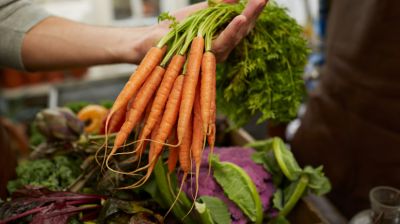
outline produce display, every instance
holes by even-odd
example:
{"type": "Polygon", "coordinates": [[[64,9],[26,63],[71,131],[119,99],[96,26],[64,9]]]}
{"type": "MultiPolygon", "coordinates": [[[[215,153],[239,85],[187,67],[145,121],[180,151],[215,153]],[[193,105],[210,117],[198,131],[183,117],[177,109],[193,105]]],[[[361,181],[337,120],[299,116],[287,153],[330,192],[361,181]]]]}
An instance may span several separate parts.
{"type": "Polygon", "coordinates": [[[287,223],[286,217],[300,199],[309,192],[322,196],[330,190],[329,180],[323,174],[322,167],[300,167],[290,151],[281,139],[274,138],[259,142],[251,142],[245,147],[233,146],[225,138],[233,128],[242,126],[253,116],[261,114],[260,120],[288,121],[293,118],[303,97],[304,89],[301,74],[308,52],[301,28],[281,7],[272,2],[265,8],[252,31],[234,50],[225,62],[217,65],[215,56],[211,48],[212,41],[229,22],[243,11],[246,1],[235,4],[217,3],[210,1],[208,8],[199,11],[180,22],[165,12],[159,16],[160,20],[169,20],[171,29],[155,47],[151,48],[110,107],[79,102],[67,105],[71,108],[46,109],[37,114],[34,124],[32,139],[34,145],[30,160],[21,162],[17,169],[17,179],[9,182],[8,187],[12,200],[0,203],[0,223],[82,223],[89,220],[100,223],[202,223],[206,224],[245,223],[287,223]],[[217,110],[228,118],[217,118],[217,110]]]}
{"type": "MultiPolygon", "coordinates": [[[[18,178],[7,183],[9,191],[12,195],[11,201],[0,203],[0,222],[39,223],[44,220],[48,223],[81,223],[86,220],[95,220],[100,223],[134,223],[134,220],[146,223],[267,223],[285,223],[285,217],[302,197],[310,192],[321,196],[330,190],[330,185],[321,168],[299,167],[290,151],[279,138],[253,142],[244,147],[215,147],[214,153],[211,157],[211,170],[208,164],[210,150],[206,149],[202,156],[202,164],[197,178],[201,179],[197,190],[195,186],[196,176],[190,175],[184,180],[184,172],[171,169],[167,153],[155,164],[154,173],[148,181],[138,188],[126,190],[120,189],[141,178],[120,175],[108,170],[101,171],[101,167],[95,163],[94,155],[97,147],[105,143],[105,136],[92,134],[83,131],[78,134],[69,130],[73,127],[83,127],[84,123],[66,108],[45,109],[38,114],[34,124],[38,126],[45,124],[46,129],[39,128],[35,136],[41,135],[44,141],[35,148],[29,161],[21,162],[17,168],[18,178]],[[61,131],[57,138],[49,134],[48,130],[61,131]],[[69,122],[58,122],[63,120],[68,113],[69,122]],[[54,208],[56,200],[64,204],[54,208]],[[192,202],[197,191],[199,196],[192,202]],[[180,182],[183,191],[179,192],[180,182]]],[[[128,154],[121,156],[117,164],[121,167],[138,167],[141,163],[128,154]]],[[[223,145],[226,141],[222,139],[215,144],[223,145]]],[[[96,105],[90,105],[81,109],[84,111],[96,105]]],[[[225,126],[219,120],[218,126],[225,126]]],[[[190,173],[195,173],[194,166],[190,173]]]]}

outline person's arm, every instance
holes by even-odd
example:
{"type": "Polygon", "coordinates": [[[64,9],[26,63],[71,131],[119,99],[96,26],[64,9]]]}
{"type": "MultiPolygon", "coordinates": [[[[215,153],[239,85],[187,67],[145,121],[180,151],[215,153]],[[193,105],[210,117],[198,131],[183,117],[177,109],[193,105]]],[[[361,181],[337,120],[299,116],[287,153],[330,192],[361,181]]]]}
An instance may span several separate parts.
{"type": "MultiPolygon", "coordinates": [[[[25,37],[22,48],[22,57],[25,68],[29,70],[49,69],[78,66],[84,66],[100,64],[121,63],[139,63],[149,48],[155,45],[158,40],[169,31],[165,22],[148,27],[136,28],[119,28],[103,27],[87,25],[57,17],[51,17],[42,21],[28,32],[25,37]]],[[[229,53],[249,31],[253,26],[256,19],[266,4],[266,0],[250,0],[242,15],[236,17],[220,35],[213,44],[213,48],[218,60],[222,60],[226,58],[229,53]]],[[[191,13],[202,8],[206,8],[206,3],[201,3],[178,10],[172,14],[181,20],[191,13]]]]}
{"type": "MultiPolygon", "coordinates": [[[[52,17],[45,19],[30,30],[25,36],[22,48],[22,58],[24,66],[27,70],[39,70],[92,65],[118,63],[131,63],[138,64],[150,47],[154,46],[159,39],[168,32],[168,24],[165,22],[151,26],[136,28],[125,28],[107,27],[88,25],[58,17],[52,17]]],[[[207,7],[207,3],[203,2],[180,9],[173,13],[178,20],[182,20],[190,14],[200,9],[207,7]]]]}
{"type": "Polygon", "coordinates": [[[128,63],[138,63],[149,46],[151,45],[153,32],[149,27],[137,28],[121,28],[103,27],[83,24],[58,17],[49,17],[41,22],[28,32],[25,37],[22,48],[22,57],[25,68],[29,70],[48,69],[106,64],[127,62],[128,63]]]}

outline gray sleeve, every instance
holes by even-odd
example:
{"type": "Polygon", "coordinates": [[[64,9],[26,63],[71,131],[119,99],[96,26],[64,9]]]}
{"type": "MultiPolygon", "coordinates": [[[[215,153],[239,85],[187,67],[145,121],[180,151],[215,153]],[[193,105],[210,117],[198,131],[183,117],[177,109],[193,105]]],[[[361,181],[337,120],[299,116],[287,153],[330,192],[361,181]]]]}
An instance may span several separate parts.
{"type": "Polygon", "coordinates": [[[27,0],[0,0],[0,67],[10,67],[22,70],[24,69],[21,54],[22,44],[25,33],[28,31],[40,21],[49,16],[49,14],[44,10],[27,0]]]}

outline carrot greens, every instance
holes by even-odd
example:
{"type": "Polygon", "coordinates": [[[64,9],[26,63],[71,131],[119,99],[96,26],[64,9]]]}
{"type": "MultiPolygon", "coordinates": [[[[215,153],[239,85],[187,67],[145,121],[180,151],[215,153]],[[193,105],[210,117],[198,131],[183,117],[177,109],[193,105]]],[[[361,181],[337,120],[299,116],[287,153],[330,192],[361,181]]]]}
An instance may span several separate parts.
{"type": "Polygon", "coordinates": [[[304,85],[301,75],[309,52],[306,41],[302,35],[302,28],[297,24],[295,20],[288,15],[285,9],[271,2],[270,2],[261,14],[254,28],[247,37],[243,39],[230,55],[225,62],[221,63],[217,69],[217,89],[218,109],[239,127],[245,124],[254,116],[260,112],[261,116],[258,121],[261,122],[268,119],[280,122],[285,122],[294,118],[305,92],[304,85]]]}

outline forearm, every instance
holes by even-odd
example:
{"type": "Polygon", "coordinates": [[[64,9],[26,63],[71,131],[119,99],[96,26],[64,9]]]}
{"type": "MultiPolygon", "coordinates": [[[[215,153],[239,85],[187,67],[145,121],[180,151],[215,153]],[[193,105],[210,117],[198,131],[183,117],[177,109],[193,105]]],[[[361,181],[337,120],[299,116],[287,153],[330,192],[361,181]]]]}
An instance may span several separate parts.
{"type": "MultiPolygon", "coordinates": [[[[149,48],[155,45],[158,40],[168,31],[168,22],[164,22],[149,27],[135,28],[121,28],[103,27],[87,25],[57,17],[49,17],[38,24],[29,31],[24,38],[21,53],[24,66],[27,70],[37,70],[84,66],[103,64],[120,63],[139,63],[149,48]]],[[[179,21],[191,13],[207,6],[205,1],[173,12],[179,21]]]]}
{"type": "Polygon", "coordinates": [[[117,28],[93,26],[79,23],[61,18],[57,17],[49,17],[38,24],[29,31],[24,37],[21,54],[24,65],[27,70],[41,70],[83,66],[102,64],[119,63],[138,63],[146,52],[156,41],[151,35],[155,31],[154,27],[134,28],[117,28]]]}

